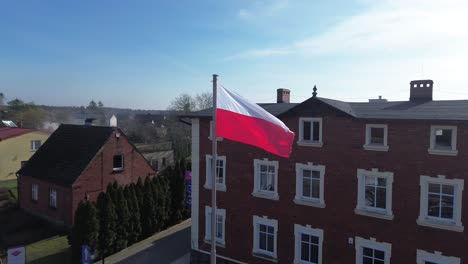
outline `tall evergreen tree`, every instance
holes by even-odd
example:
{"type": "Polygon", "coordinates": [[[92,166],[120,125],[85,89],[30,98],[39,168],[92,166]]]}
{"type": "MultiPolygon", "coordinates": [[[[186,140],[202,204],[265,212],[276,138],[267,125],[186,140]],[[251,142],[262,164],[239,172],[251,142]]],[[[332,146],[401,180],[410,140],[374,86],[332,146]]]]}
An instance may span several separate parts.
{"type": "Polygon", "coordinates": [[[116,234],[115,232],[117,224],[117,217],[114,204],[113,204],[109,194],[105,193],[100,193],[97,200],[98,216],[100,225],[99,234],[99,240],[98,247],[100,254],[102,258],[102,263],[104,263],[104,257],[110,254],[112,254],[116,239],[116,234]]]}
{"type": "Polygon", "coordinates": [[[129,230],[128,239],[129,245],[134,243],[138,241],[140,237],[141,233],[140,210],[135,192],[135,185],[132,183],[125,188],[125,196],[128,202],[128,207],[130,212],[129,223],[129,230]]]}
{"type": "Polygon", "coordinates": [[[183,216],[183,212],[185,205],[185,200],[186,192],[184,175],[183,175],[181,166],[181,162],[177,162],[174,169],[172,174],[170,177],[172,193],[171,195],[172,199],[172,207],[171,218],[173,223],[177,223],[181,220],[183,216]]]}
{"type": "Polygon", "coordinates": [[[114,190],[116,199],[115,206],[118,223],[116,227],[116,234],[115,251],[119,251],[127,247],[128,245],[129,219],[130,215],[127,201],[125,198],[124,193],[122,187],[118,186],[113,186],[114,190]]]}
{"type": "Polygon", "coordinates": [[[99,222],[97,216],[97,210],[93,203],[86,201],[81,201],[75,213],[74,224],[71,231],[70,240],[72,251],[73,256],[75,259],[79,259],[81,255],[81,249],[82,245],[86,245],[91,247],[95,249],[98,243],[99,229],[99,222]]]}
{"type": "Polygon", "coordinates": [[[142,211],[142,227],[143,235],[146,237],[152,234],[155,230],[157,224],[156,220],[157,221],[155,213],[156,212],[155,207],[154,196],[153,192],[153,188],[151,181],[148,177],[145,179],[144,190],[144,199],[142,211]]]}

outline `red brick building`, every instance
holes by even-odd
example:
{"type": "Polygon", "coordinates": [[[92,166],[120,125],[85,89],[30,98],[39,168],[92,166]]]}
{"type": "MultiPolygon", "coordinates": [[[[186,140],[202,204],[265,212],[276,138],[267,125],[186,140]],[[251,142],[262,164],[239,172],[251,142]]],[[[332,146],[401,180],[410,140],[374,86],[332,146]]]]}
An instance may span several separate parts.
{"type": "MultiPolygon", "coordinates": [[[[217,206],[217,250],[219,263],[270,263],[387,264],[391,263],[444,264],[459,264],[468,261],[468,236],[464,228],[468,214],[468,203],[463,181],[468,178],[468,100],[432,101],[433,82],[429,80],[411,81],[409,101],[395,102],[379,99],[364,103],[350,103],[317,97],[315,91],[311,98],[299,104],[289,103],[289,90],[278,89],[278,104],[260,104],[265,109],[281,119],[296,135],[292,153],[289,159],[274,156],[257,148],[218,138],[217,206]]],[[[203,110],[190,116],[192,128],[192,255],[195,263],[207,263],[210,249],[211,179],[209,169],[211,150],[210,122],[212,110],[203,110]]]]}
{"type": "Polygon", "coordinates": [[[155,172],[144,158],[127,139],[120,129],[112,127],[104,127],[85,125],[61,125],[31,158],[18,173],[19,204],[21,208],[54,222],[68,226],[73,224],[75,212],[79,202],[84,199],[95,201],[99,193],[106,190],[109,183],[116,182],[121,185],[126,185],[130,183],[136,183],[139,177],[155,176],[155,172]]]}

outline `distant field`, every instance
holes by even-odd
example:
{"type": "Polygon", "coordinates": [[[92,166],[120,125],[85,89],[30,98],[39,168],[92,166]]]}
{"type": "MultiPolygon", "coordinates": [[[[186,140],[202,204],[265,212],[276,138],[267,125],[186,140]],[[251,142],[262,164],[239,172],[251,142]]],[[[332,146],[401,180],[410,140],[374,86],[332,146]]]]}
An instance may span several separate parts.
{"type": "Polygon", "coordinates": [[[4,181],[0,181],[0,187],[5,187],[11,190],[11,191],[15,197],[14,196],[15,200],[16,200],[18,196],[17,189],[17,180],[6,180],[4,181]]]}

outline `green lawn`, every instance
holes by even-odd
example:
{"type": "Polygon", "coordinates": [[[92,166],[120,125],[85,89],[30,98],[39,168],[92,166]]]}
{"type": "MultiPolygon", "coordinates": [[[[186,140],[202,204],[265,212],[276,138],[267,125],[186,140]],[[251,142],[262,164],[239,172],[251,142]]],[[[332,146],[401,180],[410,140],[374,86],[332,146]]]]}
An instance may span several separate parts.
{"type": "Polygon", "coordinates": [[[46,240],[42,241],[32,244],[26,246],[26,262],[29,263],[40,264],[71,263],[71,250],[67,240],[67,236],[59,236],[46,240]]]}
{"type": "Polygon", "coordinates": [[[0,187],[5,187],[11,190],[14,196],[15,196],[15,201],[18,196],[17,191],[17,180],[6,180],[4,181],[0,181],[0,187]]]}

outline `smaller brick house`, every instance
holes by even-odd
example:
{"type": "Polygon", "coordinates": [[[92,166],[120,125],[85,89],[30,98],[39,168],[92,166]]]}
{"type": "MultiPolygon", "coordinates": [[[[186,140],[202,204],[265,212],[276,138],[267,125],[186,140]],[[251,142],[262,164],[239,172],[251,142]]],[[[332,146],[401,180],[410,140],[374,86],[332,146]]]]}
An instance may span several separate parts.
{"type": "Polygon", "coordinates": [[[74,214],[80,201],[85,199],[96,201],[98,194],[106,189],[109,183],[116,181],[119,185],[125,185],[137,182],[138,178],[153,177],[155,173],[151,166],[134,146],[127,139],[119,128],[84,125],[61,125],[21,169],[17,172],[18,180],[19,204],[21,208],[33,214],[40,216],[58,224],[69,226],[73,224],[74,214]]]}

